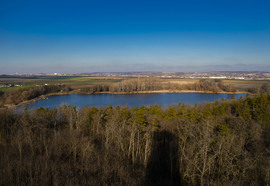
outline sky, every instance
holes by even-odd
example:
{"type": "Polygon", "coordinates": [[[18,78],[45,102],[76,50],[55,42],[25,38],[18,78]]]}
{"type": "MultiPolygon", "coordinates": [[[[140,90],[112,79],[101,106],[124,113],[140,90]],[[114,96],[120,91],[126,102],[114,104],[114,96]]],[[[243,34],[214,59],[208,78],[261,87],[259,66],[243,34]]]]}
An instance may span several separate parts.
{"type": "Polygon", "coordinates": [[[109,72],[159,71],[170,72],[249,71],[270,71],[270,0],[264,0],[149,0],[78,0],[74,1],[28,0],[0,0],[0,74],[57,73],[76,73],[109,72]]]}

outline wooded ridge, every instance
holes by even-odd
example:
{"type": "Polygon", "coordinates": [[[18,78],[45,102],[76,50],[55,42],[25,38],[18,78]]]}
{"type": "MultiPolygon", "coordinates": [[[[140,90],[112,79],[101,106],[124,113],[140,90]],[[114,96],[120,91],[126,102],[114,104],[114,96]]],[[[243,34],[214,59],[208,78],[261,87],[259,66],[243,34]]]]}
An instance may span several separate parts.
{"type": "Polygon", "coordinates": [[[242,98],[238,100],[224,101],[192,106],[185,105],[180,103],[164,108],[158,105],[145,106],[132,108],[116,106],[98,107],[84,107],[79,110],[72,106],[63,106],[51,110],[42,108],[30,112],[25,110],[20,113],[9,109],[0,108],[0,185],[36,185],[41,183],[45,185],[266,185],[270,184],[270,95],[260,94],[255,96],[242,98]]]}

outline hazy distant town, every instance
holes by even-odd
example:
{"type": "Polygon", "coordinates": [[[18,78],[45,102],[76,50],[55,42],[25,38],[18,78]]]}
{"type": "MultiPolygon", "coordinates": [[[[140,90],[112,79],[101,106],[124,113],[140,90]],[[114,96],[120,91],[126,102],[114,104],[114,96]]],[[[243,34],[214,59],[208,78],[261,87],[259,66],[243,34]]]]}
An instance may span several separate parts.
{"type": "Polygon", "coordinates": [[[28,74],[10,74],[8,75],[4,74],[0,75],[0,77],[12,77],[16,76],[23,77],[47,76],[74,76],[99,77],[101,76],[106,77],[113,77],[117,76],[124,77],[148,77],[169,78],[198,78],[198,79],[202,78],[223,79],[229,79],[250,80],[269,80],[270,78],[270,71],[224,71],[220,72],[104,72],[82,73],[67,74],[63,73],[50,73],[28,74]]]}

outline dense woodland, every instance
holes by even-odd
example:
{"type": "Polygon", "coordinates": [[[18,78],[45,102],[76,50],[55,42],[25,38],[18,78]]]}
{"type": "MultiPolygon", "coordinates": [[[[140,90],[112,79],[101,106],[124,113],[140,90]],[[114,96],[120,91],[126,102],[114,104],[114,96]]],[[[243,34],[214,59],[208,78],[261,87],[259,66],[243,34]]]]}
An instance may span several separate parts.
{"type": "Polygon", "coordinates": [[[116,106],[100,107],[85,107],[79,110],[71,106],[63,106],[53,110],[41,108],[31,111],[24,110],[20,112],[7,109],[0,109],[0,185],[136,185],[270,185],[270,95],[261,94],[256,96],[242,98],[238,100],[223,101],[191,106],[179,103],[165,108],[158,105],[145,106],[132,108],[116,106]]]}
{"type": "Polygon", "coordinates": [[[45,95],[49,93],[54,93],[63,91],[68,92],[70,91],[70,88],[68,86],[62,85],[47,85],[45,86],[35,86],[28,88],[30,89],[13,90],[9,90],[5,92],[1,92],[0,90],[0,107],[6,104],[14,104],[16,105],[24,101],[32,100],[33,99],[38,97],[42,95],[45,95]]]}
{"type": "Polygon", "coordinates": [[[110,86],[104,86],[98,85],[91,87],[82,89],[80,93],[92,93],[108,91],[111,92],[119,92],[132,93],[140,91],[145,91],[166,90],[185,90],[206,91],[210,91],[215,93],[218,92],[222,91],[229,92],[234,92],[237,90],[231,85],[224,85],[221,80],[202,79],[196,83],[192,84],[174,84],[169,82],[163,82],[159,79],[153,78],[137,78],[135,79],[130,79],[124,80],[118,83],[116,83],[110,86]]]}

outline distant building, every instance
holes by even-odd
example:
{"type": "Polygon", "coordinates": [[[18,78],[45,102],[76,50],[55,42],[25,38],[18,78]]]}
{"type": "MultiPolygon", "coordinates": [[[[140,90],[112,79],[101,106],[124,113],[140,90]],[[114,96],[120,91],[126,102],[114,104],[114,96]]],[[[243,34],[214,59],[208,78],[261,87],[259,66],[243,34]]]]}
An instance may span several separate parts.
{"type": "Polygon", "coordinates": [[[226,79],[228,77],[222,76],[218,77],[210,77],[208,78],[215,79],[226,79]]]}

